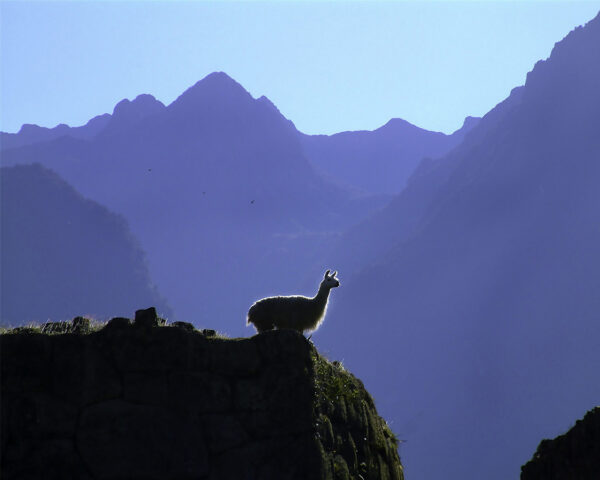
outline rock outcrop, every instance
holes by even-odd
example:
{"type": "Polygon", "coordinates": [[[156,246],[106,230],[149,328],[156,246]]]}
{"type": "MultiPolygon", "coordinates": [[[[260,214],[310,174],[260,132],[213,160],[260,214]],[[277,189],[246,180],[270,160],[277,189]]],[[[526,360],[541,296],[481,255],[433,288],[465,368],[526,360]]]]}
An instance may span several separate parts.
{"type": "Polygon", "coordinates": [[[597,480],[600,476],[600,405],[591,410],[566,433],[552,440],[544,439],[539,445],[536,452],[531,460],[521,468],[521,480],[563,480],[567,479],[588,480],[597,480]]]}
{"type": "Polygon", "coordinates": [[[271,331],[245,339],[224,339],[209,330],[199,331],[184,321],[165,326],[152,309],[137,312],[135,321],[116,317],[101,328],[91,328],[88,320],[79,317],[72,322],[48,324],[40,328],[17,328],[0,335],[2,395],[2,479],[14,479],[274,479],[404,479],[395,438],[375,409],[373,401],[360,382],[336,362],[326,361],[303,336],[293,331],[271,331]]]}

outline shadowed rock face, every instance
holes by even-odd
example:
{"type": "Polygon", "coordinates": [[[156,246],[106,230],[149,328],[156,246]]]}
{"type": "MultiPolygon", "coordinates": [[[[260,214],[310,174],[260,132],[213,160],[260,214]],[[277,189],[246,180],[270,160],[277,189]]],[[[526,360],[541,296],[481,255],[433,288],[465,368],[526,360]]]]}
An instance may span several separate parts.
{"type": "Polygon", "coordinates": [[[596,480],[600,473],[600,406],[591,410],[566,433],[552,440],[545,439],[540,444],[532,459],[521,468],[521,480],[560,480],[565,479],[596,480]]]}
{"type": "Polygon", "coordinates": [[[80,317],[72,323],[46,324],[41,332],[30,329],[16,329],[0,336],[2,361],[2,478],[89,479],[344,479],[353,478],[404,479],[394,436],[376,412],[372,399],[359,381],[338,364],[325,361],[304,337],[293,331],[272,331],[246,339],[222,339],[207,330],[205,334],[180,321],[176,326],[163,326],[154,309],[136,312],[136,322],[123,318],[112,319],[102,330],[89,332],[89,323],[80,317]]]}

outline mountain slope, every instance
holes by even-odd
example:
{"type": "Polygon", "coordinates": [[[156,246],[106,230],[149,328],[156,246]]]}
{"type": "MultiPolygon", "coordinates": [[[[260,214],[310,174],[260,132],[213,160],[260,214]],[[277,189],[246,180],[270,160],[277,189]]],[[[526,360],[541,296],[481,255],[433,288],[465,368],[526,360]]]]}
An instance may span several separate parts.
{"type": "Polygon", "coordinates": [[[467,133],[478,123],[479,118],[467,117],[462,127],[451,135],[421,129],[401,119],[393,119],[381,127],[373,131],[357,131],[343,132],[328,136],[324,135],[310,135],[300,134],[300,139],[307,156],[316,168],[337,181],[374,193],[396,194],[404,188],[406,181],[423,158],[438,158],[459,144],[467,133]]]}
{"type": "Polygon", "coordinates": [[[21,325],[33,321],[69,319],[82,312],[101,318],[118,315],[127,315],[140,305],[157,303],[162,315],[169,315],[170,311],[150,283],[143,253],[131,235],[124,220],[96,203],[85,199],[56,174],[38,165],[2,168],[0,173],[1,189],[1,308],[0,321],[5,325],[21,325]]]}
{"type": "Polygon", "coordinates": [[[339,356],[344,351],[346,362],[366,379],[400,436],[409,440],[403,450],[408,475],[423,478],[514,478],[539,438],[562,428],[576,412],[590,407],[600,395],[597,378],[600,298],[596,292],[600,277],[600,146],[600,15],[556,44],[549,59],[535,65],[524,85],[482,119],[461,145],[441,159],[421,164],[405,188],[381,213],[345,235],[330,261],[341,271],[358,272],[340,291],[327,322],[317,336],[319,344],[339,356]]]}

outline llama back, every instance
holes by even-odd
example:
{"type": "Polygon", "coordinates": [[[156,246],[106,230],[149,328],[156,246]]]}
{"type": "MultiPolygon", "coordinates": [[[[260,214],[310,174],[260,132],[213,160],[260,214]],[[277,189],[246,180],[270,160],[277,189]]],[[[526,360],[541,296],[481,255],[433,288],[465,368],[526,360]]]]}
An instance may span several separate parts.
{"type": "Polygon", "coordinates": [[[302,296],[280,296],[265,298],[254,303],[248,313],[247,324],[253,323],[259,331],[270,330],[274,328],[290,328],[302,331],[315,328],[316,324],[323,316],[318,313],[320,305],[314,305],[310,298],[302,296]]]}

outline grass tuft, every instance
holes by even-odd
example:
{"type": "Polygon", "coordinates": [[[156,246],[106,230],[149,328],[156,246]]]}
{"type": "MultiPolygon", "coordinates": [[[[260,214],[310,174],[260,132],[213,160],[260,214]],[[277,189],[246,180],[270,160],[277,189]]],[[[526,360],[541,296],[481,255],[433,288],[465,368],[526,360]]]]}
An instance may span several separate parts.
{"type": "Polygon", "coordinates": [[[315,371],[315,380],[317,400],[321,402],[337,403],[341,397],[347,400],[353,400],[359,397],[363,389],[362,386],[356,378],[345,369],[342,363],[337,361],[331,362],[314,350],[312,353],[315,371]]]}

